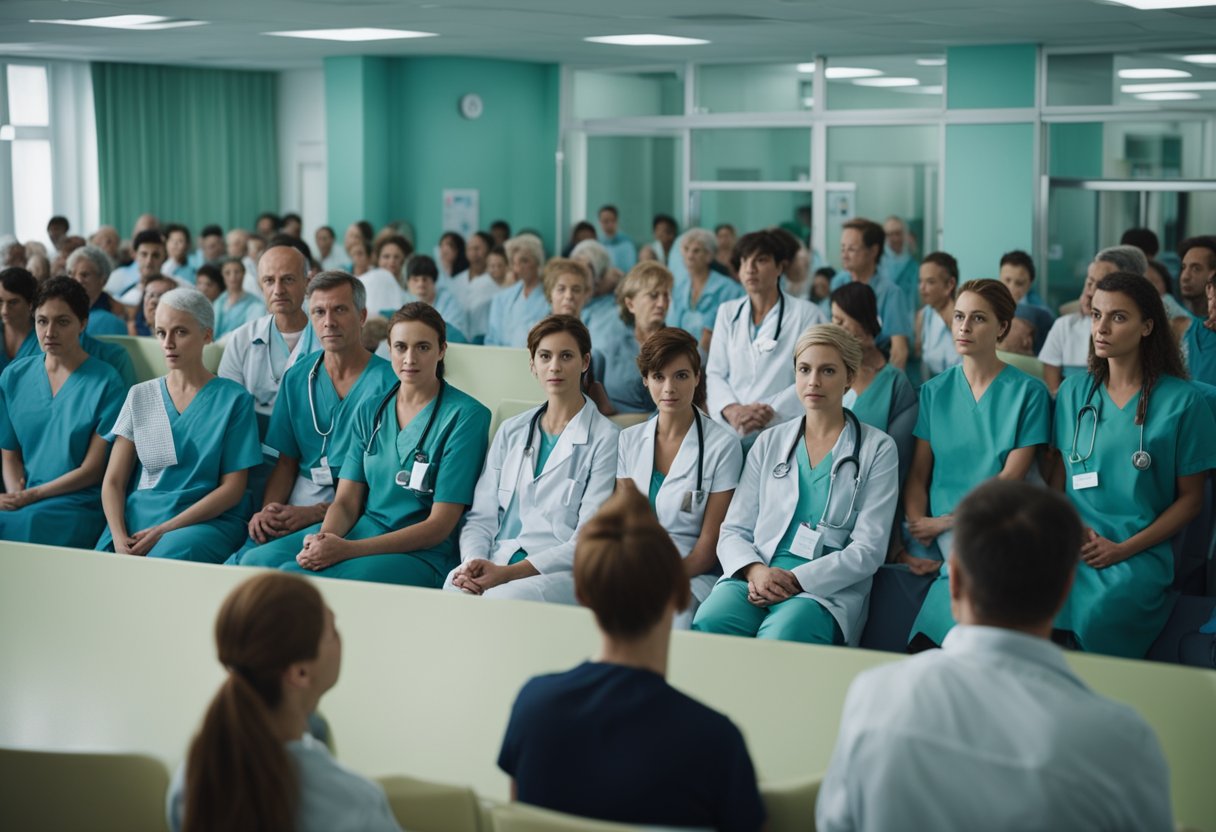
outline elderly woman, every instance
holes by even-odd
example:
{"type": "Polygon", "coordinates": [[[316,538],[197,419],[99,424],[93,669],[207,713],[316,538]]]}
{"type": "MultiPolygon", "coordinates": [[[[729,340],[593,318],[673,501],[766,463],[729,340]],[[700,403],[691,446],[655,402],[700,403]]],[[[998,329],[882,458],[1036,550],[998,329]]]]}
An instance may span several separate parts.
{"type": "Polygon", "coordinates": [[[541,271],[545,262],[543,244],[538,237],[526,233],[507,240],[506,251],[511,268],[515,275],[516,283],[495,296],[490,306],[485,345],[524,347],[531,327],[549,314],[549,305],[541,284],[541,271]]]}
{"type": "Polygon", "coordinates": [[[664,266],[654,262],[641,262],[630,270],[617,292],[620,319],[625,325],[624,331],[620,331],[593,350],[592,369],[594,377],[602,382],[612,406],[606,415],[617,413],[652,413],[656,406],[635,363],[642,343],[664,326],[671,299],[672,275],[664,266]]]}
{"type": "Polygon", "coordinates": [[[86,548],[94,544],[105,525],[99,490],[109,448],[101,434],[113,424],[125,397],[126,386],[115,369],[103,361],[88,356],[80,342],[89,314],[89,299],[82,286],[64,276],[46,281],[38,290],[33,305],[37,338],[33,355],[16,361],[0,376],[0,440],[6,494],[0,496],[0,539],[86,548]]]}
{"type": "Polygon", "coordinates": [[[614,296],[615,290],[624,275],[612,265],[611,255],[603,245],[595,240],[586,240],[575,245],[570,254],[570,258],[584,263],[589,267],[592,277],[592,291],[582,310],[582,319],[591,334],[593,344],[603,343],[620,331],[621,325],[614,296]]]}
{"type": "Polygon", "coordinates": [[[202,364],[203,347],[213,339],[214,313],[211,303],[194,288],[179,288],[162,295],[156,310],[155,332],[170,370],[166,376],[136,385],[130,390],[109,437],[114,443],[102,487],[102,503],[108,526],[96,548],[135,555],[219,563],[244,543],[251,507],[246,490],[249,470],[263,462],[252,396],[237,383],[214,375],[202,364]],[[132,490],[130,478],[138,472],[138,482],[132,490]]]}
{"type": "Polygon", "coordinates": [[[698,340],[701,350],[707,354],[718,307],[721,303],[742,297],[746,292],[739,283],[710,269],[717,251],[717,242],[714,235],[702,228],[692,228],[680,237],[680,251],[688,277],[675,283],[667,323],[685,330],[698,340]]]}
{"type": "Polygon", "coordinates": [[[127,335],[126,309],[103,290],[112,270],[111,262],[103,250],[94,246],[84,246],[73,251],[67,258],[66,267],[68,276],[80,283],[85,289],[89,299],[90,307],[86,332],[90,335],[127,335]]]}
{"type": "Polygon", "coordinates": [[[13,361],[38,354],[39,347],[34,330],[32,314],[33,303],[38,283],[30,272],[21,267],[9,267],[0,272],[0,337],[3,347],[0,351],[0,370],[4,370],[13,361]]]}
{"type": "Polygon", "coordinates": [[[567,258],[553,258],[546,266],[543,273],[543,284],[545,297],[549,301],[552,314],[568,315],[578,318],[590,297],[592,289],[591,271],[583,262],[567,258]]]}

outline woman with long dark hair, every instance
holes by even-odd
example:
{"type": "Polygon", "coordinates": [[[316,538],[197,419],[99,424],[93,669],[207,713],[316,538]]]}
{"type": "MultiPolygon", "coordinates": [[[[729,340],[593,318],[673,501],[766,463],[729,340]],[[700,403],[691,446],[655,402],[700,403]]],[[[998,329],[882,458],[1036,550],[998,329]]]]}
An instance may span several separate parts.
{"type": "Polygon", "coordinates": [[[1065,378],[1056,399],[1054,440],[1064,459],[1062,488],[1076,506],[1086,526],[1075,584],[1055,626],[1073,633],[1082,649],[1129,657],[1143,657],[1165,623],[1170,610],[1167,591],[1173,579],[1173,558],[1170,542],[1201,510],[1205,477],[1216,465],[1216,424],[1200,393],[1188,382],[1177,342],[1173,338],[1162,299],[1150,282],[1138,275],[1117,272],[1100,279],[1092,297],[1092,333],[1087,374],[1065,378]]]}
{"type": "Polygon", "coordinates": [[[218,657],[228,673],[207,710],[185,760],[169,789],[168,818],[173,832],[209,832],[213,830],[371,830],[375,832],[400,831],[381,788],[335,762],[326,747],[307,732],[308,720],[323,695],[337,682],[341,660],[341,643],[333,614],[311,582],[281,573],[267,573],[248,580],[229,593],[220,610],[215,629],[218,657]]]}

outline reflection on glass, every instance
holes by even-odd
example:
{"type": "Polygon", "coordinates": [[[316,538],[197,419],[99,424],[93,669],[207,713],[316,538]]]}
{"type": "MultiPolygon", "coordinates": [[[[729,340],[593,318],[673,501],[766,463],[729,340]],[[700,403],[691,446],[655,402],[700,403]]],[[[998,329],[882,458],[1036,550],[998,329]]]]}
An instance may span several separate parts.
{"type": "Polygon", "coordinates": [[[1049,124],[1050,172],[1052,176],[1076,178],[1210,178],[1216,171],[1204,168],[1204,123],[1200,121],[1156,120],[1049,124]]]}
{"type": "Polygon", "coordinates": [[[696,107],[698,113],[764,112],[790,112],[813,109],[813,95],[814,63],[809,57],[805,63],[704,65],[697,68],[696,107]]]}
{"type": "Polygon", "coordinates": [[[12,142],[12,168],[13,200],[15,211],[15,233],[18,240],[42,239],[48,218],[53,214],[52,197],[52,176],[50,143],[46,140],[18,140],[12,142]]]}
{"type": "Polygon", "coordinates": [[[699,212],[699,226],[712,230],[718,225],[725,223],[733,225],[739,235],[758,229],[781,226],[792,230],[803,224],[810,211],[812,195],[808,192],[732,191],[702,191],[693,193],[694,202],[699,212]]]}
{"type": "Polygon", "coordinates": [[[19,126],[47,126],[49,121],[48,89],[46,67],[13,64],[7,67],[7,85],[9,104],[9,123],[19,126]]]}
{"type": "Polygon", "coordinates": [[[573,103],[574,117],[579,119],[635,116],[680,115],[684,113],[683,71],[666,71],[641,73],[580,70],[573,73],[573,103]]]}
{"type": "Polygon", "coordinates": [[[592,136],[587,139],[586,188],[587,218],[595,225],[598,209],[604,204],[612,204],[618,207],[620,230],[640,245],[652,240],[651,221],[656,213],[665,213],[681,219],[683,212],[680,208],[680,139],[672,137],[627,136],[592,136]]]}
{"type": "Polygon", "coordinates": [[[1216,104],[1216,61],[1207,62],[1199,49],[1183,48],[1166,52],[1158,50],[1141,52],[1049,55],[1047,63],[1047,106],[1101,106],[1154,105],[1175,108],[1191,108],[1209,110],[1216,104]]]}
{"type": "Polygon", "coordinates": [[[692,177],[698,181],[766,181],[801,182],[810,180],[810,162],[811,134],[809,128],[742,128],[732,129],[692,130],[692,177]]]}
{"type": "Polygon", "coordinates": [[[834,110],[863,109],[942,109],[945,105],[943,86],[945,74],[945,59],[943,55],[926,54],[917,55],[869,56],[829,59],[825,70],[827,107],[834,110]]]}

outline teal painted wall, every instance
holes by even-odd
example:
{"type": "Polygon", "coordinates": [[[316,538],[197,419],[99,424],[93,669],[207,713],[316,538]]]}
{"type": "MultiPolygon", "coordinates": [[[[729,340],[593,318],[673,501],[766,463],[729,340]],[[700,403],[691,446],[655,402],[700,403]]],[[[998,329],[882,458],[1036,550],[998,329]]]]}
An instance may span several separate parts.
{"type": "Polygon", "coordinates": [[[954,47],[947,50],[947,93],[949,109],[1003,108],[1033,107],[1035,102],[1035,84],[1037,65],[1037,47],[1031,44],[954,47]]]}
{"type": "Polygon", "coordinates": [[[389,219],[389,183],[385,174],[389,153],[387,104],[390,59],[370,57],[337,57],[324,60],[327,163],[328,221],[339,231],[356,220],[366,219],[378,227],[389,219]]]}
{"type": "Polygon", "coordinates": [[[946,129],[946,158],[944,247],[958,259],[961,279],[997,276],[1000,254],[1017,247],[1031,252],[1033,233],[1034,128],[1028,123],[1009,124],[949,125],[946,129]]]}
{"type": "Polygon", "coordinates": [[[440,57],[397,59],[391,62],[389,95],[386,102],[390,148],[388,170],[389,193],[387,199],[391,218],[408,220],[414,227],[418,251],[430,252],[442,234],[442,191],[449,188],[478,188],[480,226],[485,229],[493,219],[508,219],[514,232],[528,227],[539,231],[548,251],[554,250],[555,199],[559,93],[558,65],[477,59],[440,57]],[[464,119],[457,108],[460,97],[475,92],[483,98],[484,114],[477,120],[464,119]]]}

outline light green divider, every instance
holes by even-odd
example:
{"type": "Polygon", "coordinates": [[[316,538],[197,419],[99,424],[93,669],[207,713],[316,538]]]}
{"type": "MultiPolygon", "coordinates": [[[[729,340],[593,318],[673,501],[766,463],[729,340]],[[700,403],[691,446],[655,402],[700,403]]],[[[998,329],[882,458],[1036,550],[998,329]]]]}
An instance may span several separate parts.
{"type": "Polygon", "coordinates": [[[1004,108],[1026,108],[1035,106],[1035,85],[1037,73],[1037,47],[1032,44],[1008,44],[956,47],[947,49],[947,105],[949,109],[1004,108]]]}
{"type": "MultiPolygon", "coordinates": [[[[127,351],[132,361],[137,381],[140,382],[166,375],[168,371],[163,352],[155,338],[144,336],[129,336],[103,335],[97,336],[98,340],[120,345],[127,351]]],[[[205,346],[203,352],[203,362],[207,369],[214,373],[218,370],[224,349],[222,344],[213,343],[205,346]]]]}

